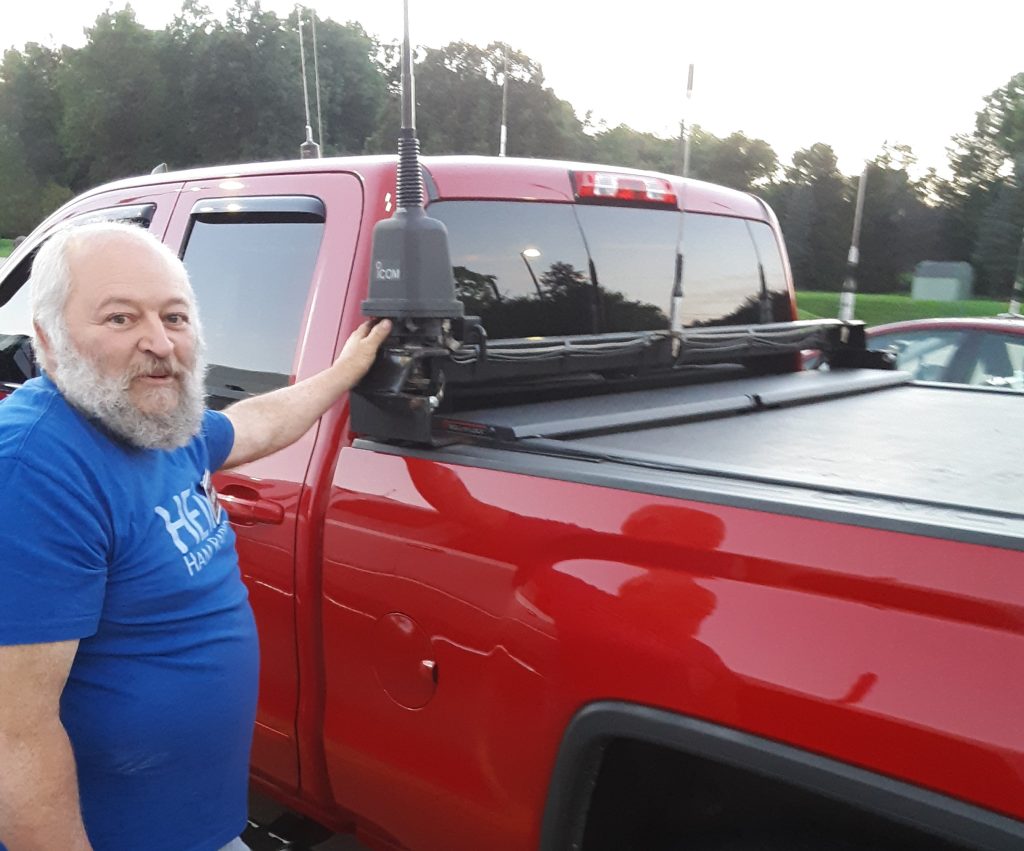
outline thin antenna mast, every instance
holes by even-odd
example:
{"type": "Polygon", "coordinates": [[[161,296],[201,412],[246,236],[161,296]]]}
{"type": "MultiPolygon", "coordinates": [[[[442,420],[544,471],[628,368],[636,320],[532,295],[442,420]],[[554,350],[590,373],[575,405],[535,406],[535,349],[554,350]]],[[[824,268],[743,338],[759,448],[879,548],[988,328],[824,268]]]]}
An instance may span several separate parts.
{"type": "MultiPolygon", "coordinates": [[[[673,282],[671,295],[669,323],[673,338],[672,348],[673,356],[678,356],[681,349],[681,341],[678,333],[682,331],[682,317],[684,257],[682,250],[683,231],[685,219],[680,211],[673,282]]],[[[692,62],[689,66],[686,96],[687,104],[684,115],[680,122],[680,143],[683,149],[682,175],[684,179],[688,177],[690,154],[690,133],[686,123],[686,118],[692,118],[690,104],[692,94],[694,74],[694,66],[692,62]]]]}
{"type": "Polygon", "coordinates": [[[1020,309],[1023,301],[1024,303],[1024,236],[1022,240],[1018,255],[1013,292],[1012,293],[1008,312],[1009,316],[1017,317],[1021,317],[1020,309]]]}
{"type": "Polygon", "coordinates": [[[692,62],[689,66],[687,87],[686,92],[686,113],[684,118],[681,122],[681,134],[684,134],[683,145],[683,154],[682,177],[687,178],[689,173],[690,157],[690,151],[692,132],[692,110],[691,105],[694,77],[694,70],[695,66],[692,62]],[[690,125],[686,125],[686,118],[690,118],[690,125]]]}
{"type": "Polygon", "coordinates": [[[404,1],[404,38],[402,54],[402,126],[398,143],[399,159],[397,169],[397,208],[392,218],[379,221],[374,228],[368,294],[368,298],[361,303],[366,316],[394,318],[402,325],[396,332],[405,335],[407,340],[441,342],[449,335],[451,320],[461,318],[464,312],[463,304],[455,296],[455,288],[446,228],[443,223],[426,215],[421,169],[419,161],[419,143],[415,131],[415,100],[409,32],[408,0],[404,1]]]}
{"type": "Polygon", "coordinates": [[[302,79],[304,110],[305,108],[305,140],[300,146],[300,158],[318,158],[320,154],[320,146],[313,140],[312,136],[305,57],[304,48],[302,15],[302,7],[297,4],[296,9],[298,24],[298,31],[300,51],[300,63],[302,79]]]}
{"type": "Polygon", "coordinates": [[[508,78],[508,46],[506,42],[503,52],[504,56],[503,69],[502,104],[499,146],[499,157],[506,157],[507,131],[508,78]]]}
{"type": "Polygon", "coordinates": [[[856,274],[859,261],[859,243],[868,170],[867,162],[862,172],[858,185],[855,216],[850,248],[848,255],[846,275],[842,287],[840,298],[839,320],[850,321],[854,319],[856,290],[856,274]]]}
{"type": "Polygon", "coordinates": [[[311,10],[311,22],[313,45],[313,53],[315,80],[316,108],[317,114],[317,140],[322,149],[324,143],[324,136],[321,107],[321,90],[318,63],[318,53],[316,27],[317,16],[315,10],[311,10]]]}

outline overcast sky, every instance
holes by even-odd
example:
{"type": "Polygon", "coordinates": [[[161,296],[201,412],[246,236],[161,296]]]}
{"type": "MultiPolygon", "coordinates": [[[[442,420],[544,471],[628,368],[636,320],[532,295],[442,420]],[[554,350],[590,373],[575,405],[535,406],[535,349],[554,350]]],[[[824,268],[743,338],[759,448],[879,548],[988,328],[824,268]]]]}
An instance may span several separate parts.
{"type": "MultiPolygon", "coordinates": [[[[582,117],[588,110],[612,127],[622,122],[636,129],[673,137],[684,115],[720,137],[737,130],[769,142],[785,164],[794,151],[820,141],[833,145],[844,173],[853,174],[887,142],[910,144],[923,166],[945,170],[947,147],[953,134],[969,132],[986,95],[1024,69],[1024,3],[1014,0],[980,0],[959,4],[894,0],[815,0],[701,2],[646,0],[612,3],[535,0],[484,3],[477,0],[410,0],[412,42],[437,48],[457,39],[481,45],[503,40],[543,65],[547,84],[582,117]],[[685,89],[688,63],[696,64],[693,100],[687,107],[685,89]]],[[[7,10],[0,28],[0,48],[28,43],[83,45],[83,31],[107,5],[103,0],[37,0],[7,10]]],[[[360,22],[368,32],[390,42],[401,38],[402,0],[323,0],[310,4],[322,18],[360,22]]],[[[134,0],[132,5],[144,26],[162,28],[180,7],[180,0],[134,0]]],[[[262,6],[285,16],[295,3],[264,0],[262,6]]],[[[229,2],[208,0],[213,12],[221,14],[229,2]]]]}

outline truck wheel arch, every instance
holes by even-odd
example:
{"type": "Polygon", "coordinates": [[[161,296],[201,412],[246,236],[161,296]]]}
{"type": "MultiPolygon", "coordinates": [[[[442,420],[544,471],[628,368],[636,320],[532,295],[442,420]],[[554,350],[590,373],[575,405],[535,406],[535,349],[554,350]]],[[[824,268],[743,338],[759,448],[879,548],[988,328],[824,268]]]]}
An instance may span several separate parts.
{"type": "Polygon", "coordinates": [[[888,821],[909,826],[947,842],[996,851],[1024,848],[1024,823],[960,800],[791,746],[695,718],[655,708],[619,701],[600,701],[580,709],[566,728],[551,776],[541,830],[540,851],[581,850],[590,807],[605,755],[611,743],[625,741],[643,743],[741,770],[769,781],[796,787],[888,821]]]}

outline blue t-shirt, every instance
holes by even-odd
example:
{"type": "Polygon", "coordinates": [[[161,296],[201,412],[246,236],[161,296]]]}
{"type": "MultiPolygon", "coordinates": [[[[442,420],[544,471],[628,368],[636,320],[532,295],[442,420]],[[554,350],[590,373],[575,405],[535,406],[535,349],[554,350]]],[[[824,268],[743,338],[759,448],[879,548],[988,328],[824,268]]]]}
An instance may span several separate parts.
{"type": "Polygon", "coordinates": [[[254,620],[237,564],[233,532],[210,484],[210,472],[222,465],[234,442],[233,426],[223,414],[206,412],[201,434],[180,450],[138,450],[112,438],[69,404],[45,375],[28,382],[0,405],[0,645],[81,640],[61,701],[61,717],[75,753],[83,820],[95,851],[211,851],[227,843],[245,828],[249,755],[256,705],[258,650],[254,620]]]}

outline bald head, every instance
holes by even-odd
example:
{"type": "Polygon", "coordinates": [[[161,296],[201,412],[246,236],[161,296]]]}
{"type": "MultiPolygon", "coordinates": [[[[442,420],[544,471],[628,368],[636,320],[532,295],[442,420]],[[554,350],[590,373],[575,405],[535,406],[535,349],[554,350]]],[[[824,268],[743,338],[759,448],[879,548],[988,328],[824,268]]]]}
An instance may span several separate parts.
{"type": "Polygon", "coordinates": [[[198,320],[194,308],[194,297],[183,264],[171,250],[143,228],[118,222],[98,222],[58,230],[46,241],[34,259],[30,281],[33,323],[36,331],[36,349],[43,366],[49,370],[47,347],[50,342],[67,343],[66,306],[73,288],[88,289],[105,275],[105,271],[96,268],[103,257],[118,258],[129,262],[142,261],[150,271],[159,271],[166,280],[185,290],[193,307],[192,325],[198,332],[198,320]]]}
{"type": "Polygon", "coordinates": [[[166,448],[183,445],[198,430],[203,408],[203,361],[194,297],[184,266],[162,243],[140,228],[115,223],[100,223],[59,231],[42,247],[35,261],[31,279],[37,355],[50,376],[69,402],[105,424],[114,434],[141,447],[166,448]]]}

